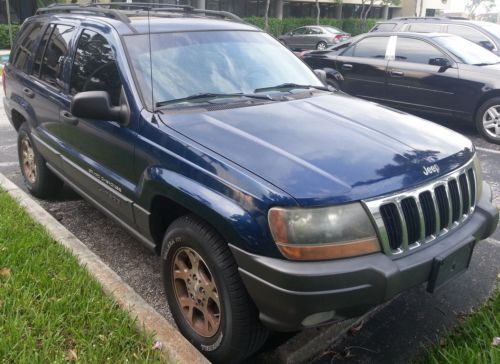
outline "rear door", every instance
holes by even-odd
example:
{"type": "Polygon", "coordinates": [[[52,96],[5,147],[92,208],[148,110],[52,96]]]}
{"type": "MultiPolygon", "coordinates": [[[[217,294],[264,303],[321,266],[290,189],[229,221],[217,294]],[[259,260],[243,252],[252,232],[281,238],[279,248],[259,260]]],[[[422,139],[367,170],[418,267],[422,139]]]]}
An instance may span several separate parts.
{"type": "Polygon", "coordinates": [[[388,77],[387,94],[392,106],[411,112],[431,114],[453,115],[457,109],[456,100],[456,94],[461,87],[456,64],[441,50],[427,40],[410,37],[397,36],[394,59],[388,63],[388,77]],[[440,59],[447,59],[452,66],[447,68],[436,65],[440,59]]]}
{"type": "Polygon", "coordinates": [[[388,36],[375,36],[377,35],[364,38],[352,45],[345,51],[337,57],[336,64],[336,69],[343,75],[344,79],[342,86],[343,91],[355,96],[377,100],[384,100],[386,96],[386,74],[387,64],[386,53],[390,37],[388,36]]]}

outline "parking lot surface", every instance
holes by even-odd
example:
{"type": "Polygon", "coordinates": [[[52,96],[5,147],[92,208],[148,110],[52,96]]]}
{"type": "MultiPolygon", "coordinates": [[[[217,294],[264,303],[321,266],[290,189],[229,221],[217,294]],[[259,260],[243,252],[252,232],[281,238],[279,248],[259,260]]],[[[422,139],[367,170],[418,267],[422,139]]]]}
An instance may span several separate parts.
{"type": "MultiPolygon", "coordinates": [[[[459,317],[484,302],[492,292],[496,283],[500,258],[500,227],[490,239],[479,244],[472,259],[470,270],[432,296],[426,292],[424,287],[417,287],[399,296],[372,316],[359,331],[342,338],[325,351],[323,346],[311,346],[309,358],[316,358],[317,362],[326,363],[333,359],[344,362],[378,363],[387,362],[406,362],[420,354],[422,345],[431,342],[435,342],[443,331],[455,325],[459,317]]],[[[160,273],[160,259],[145,248],[118,225],[104,215],[70,189],[66,187],[55,201],[38,201],[45,208],[103,260],[160,313],[173,323],[164,297],[160,273]]],[[[500,147],[486,142],[478,137],[471,128],[459,126],[454,128],[472,138],[478,148],[485,179],[493,187],[496,205],[500,206],[500,147]]],[[[0,104],[0,171],[16,184],[22,187],[22,180],[17,160],[16,134],[8,121],[0,104]]],[[[317,336],[322,341],[321,334],[329,331],[312,329],[306,336],[279,335],[249,362],[260,362],[273,361],[281,347],[300,346],[302,338],[317,336]]]]}

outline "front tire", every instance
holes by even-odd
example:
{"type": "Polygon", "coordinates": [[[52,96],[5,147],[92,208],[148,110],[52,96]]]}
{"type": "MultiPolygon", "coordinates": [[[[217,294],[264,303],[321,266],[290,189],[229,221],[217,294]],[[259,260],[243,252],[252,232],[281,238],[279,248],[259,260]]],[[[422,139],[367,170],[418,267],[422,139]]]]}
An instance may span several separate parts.
{"type": "Polygon", "coordinates": [[[25,122],[20,127],[18,133],[18,154],[19,162],[25,186],[32,195],[39,198],[49,198],[53,197],[61,190],[63,183],[58,177],[54,175],[52,171],[48,168],[44,159],[36,149],[33,142],[28,124],[25,122]]]}
{"type": "Polygon", "coordinates": [[[179,329],[188,340],[210,360],[216,362],[237,362],[246,358],[258,350],[267,339],[268,331],[259,321],[258,312],[245,289],[239,275],[236,263],[225,241],[205,222],[193,215],[188,215],[178,219],[171,224],[165,235],[162,248],[162,274],[165,291],[172,315],[179,329]]]}
{"type": "Polygon", "coordinates": [[[475,123],[478,131],[482,137],[491,142],[496,144],[500,144],[500,97],[495,97],[485,102],[478,110],[475,123]]]}

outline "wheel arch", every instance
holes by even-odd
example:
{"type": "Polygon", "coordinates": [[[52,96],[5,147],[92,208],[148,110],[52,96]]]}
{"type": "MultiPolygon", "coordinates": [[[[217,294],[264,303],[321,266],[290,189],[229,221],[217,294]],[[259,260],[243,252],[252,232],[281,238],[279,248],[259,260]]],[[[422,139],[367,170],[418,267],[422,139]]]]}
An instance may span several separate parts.
{"type": "Polygon", "coordinates": [[[481,106],[486,102],[491,99],[496,97],[500,97],[500,89],[495,89],[483,94],[478,101],[474,110],[474,115],[473,113],[474,121],[474,123],[478,115],[478,112],[481,106]]]}

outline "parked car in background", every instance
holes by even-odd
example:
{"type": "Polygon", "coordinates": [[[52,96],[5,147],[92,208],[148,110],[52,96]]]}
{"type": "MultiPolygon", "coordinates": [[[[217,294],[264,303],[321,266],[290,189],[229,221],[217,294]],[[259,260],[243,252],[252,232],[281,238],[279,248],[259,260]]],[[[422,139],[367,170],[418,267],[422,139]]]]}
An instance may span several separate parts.
{"type": "Polygon", "coordinates": [[[331,46],[350,38],[351,34],[344,32],[337,28],[329,26],[303,26],[292,31],[284,35],[279,37],[279,40],[288,47],[293,50],[301,50],[314,49],[323,50],[331,46]]]}
{"type": "Polygon", "coordinates": [[[402,32],[406,31],[413,32],[431,33],[432,32],[447,33],[460,36],[485,48],[500,56],[500,25],[494,23],[482,21],[474,21],[463,19],[436,17],[401,17],[377,23],[369,32],[385,32],[394,31],[402,32]]]}
{"type": "Polygon", "coordinates": [[[500,57],[469,41],[453,35],[434,33],[386,33],[376,32],[359,36],[324,51],[314,51],[301,54],[303,59],[311,68],[328,70],[334,69],[342,75],[342,81],[338,81],[338,86],[347,93],[394,107],[408,112],[426,116],[449,116],[473,122],[483,137],[494,143],[500,144],[500,57]]]}
{"type": "Polygon", "coordinates": [[[0,75],[2,74],[4,66],[9,60],[10,54],[10,50],[0,50],[0,75]]]}

